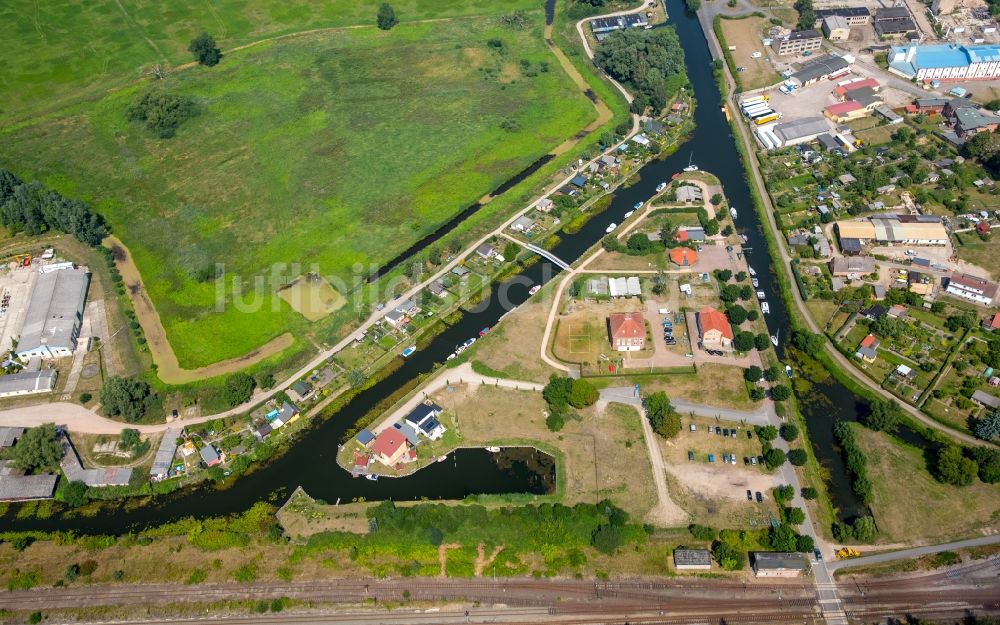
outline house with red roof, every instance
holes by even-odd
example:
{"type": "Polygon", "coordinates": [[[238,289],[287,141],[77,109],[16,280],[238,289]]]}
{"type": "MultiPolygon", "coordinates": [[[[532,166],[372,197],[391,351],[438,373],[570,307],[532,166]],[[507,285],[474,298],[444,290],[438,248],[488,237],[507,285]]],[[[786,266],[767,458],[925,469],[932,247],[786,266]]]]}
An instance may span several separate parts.
{"type": "Polygon", "coordinates": [[[867,88],[869,88],[876,92],[880,89],[880,84],[876,79],[870,78],[858,80],[839,86],[834,89],[834,94],[842,101],[848,97],[851,91],[855,91],[867,88]]]}
{"type": "Polygon", "coordinates": [[[862,104],[856,101],[850,100],[849,101],[841,102],[827,106],[824,110],[824,115],[830,119],[839,123],[859,118],[865,116],[867,112],[862,104]]]}
{"type": "Polygon", "coordinates": [[[708,349],[717,349],[721,347],[728,347],[732,345],[734,334],[731,326],[725,315],[716,309],[706,306],[697,313],[697,325],[702,346],[708,349]]]}
{"type": "Polygon", "coordinates": [[[371,445],[371,449],[376,459],[386,465],[391,467],[394,466],[404,459],[409,449],[406,437],[397,429],[390,427],[383,430],[375,439],[371,445]]]}
{"type": "Polygon", "coordinates": [[[620,352],[641,350],[644,346],[646,337],[645,322],[642,313],[633,312],[631,313],[614,313],[609,316],[609,330],[611,347],[620,352]]]}
{"type": "Polygon", "coordinates": [[[976,225],[976,232],[981,235],[985,235],[990,233],[991,229],[990,223],[984,220],[980,220],[976,225]]]}
{"type": "Polygon", "coordinates": [[[991,319],[989,319],[982,324],[984,330],[991,331],[995,331],[1000,330],[1000,313],[996,313],[991,319]]]}
{"type": "Polygon", "coordinates": [[[864,361],[870,363],[875,362],[877,355],[877,348],[880,342],[878,338],[870,333],[860,342],[860,343],[855,355],[855,356],[864,361]]]}

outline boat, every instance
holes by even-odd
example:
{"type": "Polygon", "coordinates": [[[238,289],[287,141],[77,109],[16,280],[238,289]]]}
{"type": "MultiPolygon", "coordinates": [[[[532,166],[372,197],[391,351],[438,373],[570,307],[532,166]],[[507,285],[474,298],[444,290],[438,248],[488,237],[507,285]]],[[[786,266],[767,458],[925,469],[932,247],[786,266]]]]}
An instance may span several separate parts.
{"type": "Polygon", "coordinates": [[[740,234],[739,236],[742,243],[745,244],[748,242],[748,239],[747,235],[744,234],[740,234]]]}
{"type": "Polygon", "coordinates": [[[630,217],[636,211],[628,211],[623,215],[623,219],[626,219],[630,217]]]}
{"type": "Polygon", "coordinates": [[[443,462],[447,460],[447,455],[441,455],[437,460],[437,462],[443,462]]]}
{"type": "Polygon", "coordinates": [[[737,218],[738,212],[737,214],[737,209],[734,207],[730,207],[729,211],[731,215],[734,220],[737,218]]]}
{"type": "Polygon", "coordinates": [[[416,346],[414,345],[415,346],[410,346],[404,349],[402,353],[401,352],[402,357],[406,358],[413,354],[416,350],[416,346]]]}
{"type": "Polygon", "coordinates": [[[786,376],[790,379],[793,377],[792,368],[786,364],[785,369],[786,376]]]}
{"type": "Polygon", "coordinates": [[[529,295],[533,295],[539,291],[541,287],[540,285],[533,285],[529,290],[529,295]]]}
{"type": "Polygon", "coordinates": [[[766,297],[766,293],[762,290],[757,290],[756,293],[758,298],[762,300],[767,298],[766,297]]]}
{"type": "Polygon", "coordinates": [[[466,348],[470,347],[471,345],[475,343],[476,339],[477,338],[473,337],[466,340],[462,345],[466,348]]]}
{"type": "Polygon", "coordinates": [[[484,336],[489,332],[490,328],[491,327],[487,326],[480,330],[479,335],[480,337],[484,336]]]}
{"type": "Polygon", "coordinates": [[[378,475],[369,473],[365,475],[366,479],[375,482],[373,481],[378,481],[378,475]]]}
{"type": "Polygon", "coordinates": [[[499,453],[502,449],[498,446],[489,446],[485,448],[487,452],[494,453],[499,453]]]}
{"type": "Polygon", "coordinates": [[[685,167],[683,169],[684,172],[692,172],[700,170],[697,165],[693,165],[691,161],[693,157],[693,152],[689,157],[689,164],[685,167]]]}
{"type": "Polygon", "coordinates": [[[606,233],[610,233],[614,231],[617,227],[617,223],[611,223],[606,229],[606,233]]]}
{"type": "Polygon", "coordinates": [[[748,264],[748,271],[751,276],[756,276],[756,273],[752,266],[749,266],[748,264]]]}
{"type": "Polygon", "coordinates": [[[458,354],[456,352],[452,352],[446,359],[447,360],[451,360],[457,357],[458,354]]]}
{"type": "Polygon", "coordinates": [[[639,201],[641,202],[637,202],[633,207],[634,210],[637,210],[643,207],[643,202],[639,201]]]}
{"type": "Polygon", "coordinates": [[[779,344],[779,340],[777,334],[769,336],[772,343],[776,348],[779,344]]]}
{"type": "Polygon", "coordinates": [[[759,286],[759,280],[755,277],[751,279],[752,284],[755,289],[759,286]]]}
{"type": "Polygon", "coordinates": [[[656,192],[659,193],[663,191],[667,186],[667,182],[660,182],[655,189],[656,192]]]}
{"type": "Polygon", "coordinates": [[[769,306],[768,302],[764,301],[762,301],[760,305],[761,309],[764,314],[769,314],[769,306]]]}

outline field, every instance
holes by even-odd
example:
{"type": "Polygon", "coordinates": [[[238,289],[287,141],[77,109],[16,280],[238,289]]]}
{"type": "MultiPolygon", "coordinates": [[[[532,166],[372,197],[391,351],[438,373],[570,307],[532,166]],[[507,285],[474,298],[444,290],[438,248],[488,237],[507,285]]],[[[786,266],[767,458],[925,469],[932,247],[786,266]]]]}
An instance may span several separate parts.
{"type": "Polygon", "coordinates": [[[746,67],[744,72],[739,73],[744,89],[748,91],[774,84],[780,80],[780,76],[775,72],[768,59],[768,52],[761,42],[762,30],[771,25],[769,21],[761,17],[752,16],[737,20],[727,19],[721,19],[720,23],[725,41],[724,45],[735,46],[737,50],[730,52],[737,67],[746,67]],[[761,57],[755,59],[750,56],[754,51],[763,53],[761,57]]]}
{"type": "Polygon", "coordinates": [[[955,252],[959,259],[973,265],[987,272],[995,279],[1000,277],[1000,271],[996,262],[997,255],[1000,254],[1000,238],[994,234],[988,241],[982,241],[974,232],[962,233],[961,244],[955,244],[955,252]]]}
{"type": "Polygon", "coordinates": [[[314,274],[308,274],[298,278],[285,288],[279,290],[279,296],[295,310],[311,321],[316,321],[341,308],[347,303],[344,297],[339,293],[321,276],[314,274]]]}
{"type": "Polygon", "coordinates": [[[909,540],[932,544],[997,530],[1000,525],[1000,511],[997,507],[1000,487],[976,481],[970,486],[962,488],[943,484],[935,480],[927,470],[923,451],[904,444],[892,437],[855,425],[861,446],[868,460],[868,475],[874,487],[873,511],[882,539],[887,542],[909,540]]]}
{"type": "MultiPolygon", "coordinates": [[[[156,85],[158,89],[195,98],[202,113],[184,124],[173,139],[162,140],[124,119],[124,110],[149,87],[144,84],[126,86],[92,103],[80,104],[42,121],[21,123],[0,135],[5,148],[0,163],[27,178],[38,178],[67,195],[91,202],[109,221],[134,258],[180,366],[189,369],[244,355],[289,330],[298,336],[313,327],[276,294],[277,287],[308,271],[327,277],[335,290],[348,297],[369,266],[382,264],[590,122],[596,116],[592,105],[560,70],[542,41],[542,12],[533,11],[531,27],[521,31],[501,28],[494,16],[402,24],[387,33],[368,28],[329,31],[288,38],[232,52],[216,68],[192,68],[174,72],[156,85]],[[504,42],[500,49],[486,45],[493,38],[504,42]],[[215,280],[222,265],[225,280],[215,280]]],[[[298,26],[326,10],[300,4],[274,10],[298,26]]],[[[348,306],[318,323],[323,337],[357,316],[348,306]]],[[[179,36],[150,35],[151,42],[169,51],[168,58],[182,57],[179,36]]],[[[152,2],[134,10],[138,24],[157,22],[160,10],[152,2]]],[[[345,22],[363,11],[340,8],[327,11],[345,22]]],[[[181,28],[185,21],[170,13],[171,28],[181,28]]],[[[244,22],[245,38],[260,33],[244,22]]],[[[449,14],[446,3],[430,3],[449,14]]]]}

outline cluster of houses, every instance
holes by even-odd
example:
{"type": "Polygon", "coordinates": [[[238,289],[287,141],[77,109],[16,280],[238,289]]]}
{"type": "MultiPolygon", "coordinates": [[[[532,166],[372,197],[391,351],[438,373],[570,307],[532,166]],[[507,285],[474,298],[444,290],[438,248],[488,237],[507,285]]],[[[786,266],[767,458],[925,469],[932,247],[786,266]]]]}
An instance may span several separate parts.
{"type": "Polygon", "coordinates": [[[416,449],[422,439],[437,440],[446,432],[446,428],[438,419],[444,409],[432,402],[425,402],[418,405],[399,422],[383,429],[377,435],[367,429],[361,430],[354,438],[368,453],[355,455],[355,470],[359,473],[366,473],[370,464],[375,461],[391,468],[416,460],[417,456],[416,449]]]}
{"type": "MultiPolygon", "coordinates": [[[[262,441],[268,437],[271,433],[287,424],[294,422],[300,417],[300,411],[292,402],[282,401],[280,406],[274,406],[264,414],[264,422],[257,427],[254,431],[254,436],[258,441],[262,441]]],[[[305,391],[308,383],[303,380],[299,380],[296,384],[301,384],[300,391],[305,391]]]]}
{"type": "MultiPolygon", "coordinates": [[[[644,315],[640,312],[611,313],[608,318],[608,329],[611,348],[619,352],[641,351],[645,346],[647,333],[644,315]]],[[[704,349],[721,350],[731,348],[735,334],[725,314],[707,305],[696,313],[696,321],[700,344],[704,349]]]]}
{"type": "MultiPolygon", "coordinates": [[[[767,578],[788,578],[799,577],[808,570],[809,566],[802,553],[776,552],[750,552],[751,567],[756,577],[767,578]]],[[[712,559],[711,552],[707,549],[676,548],[673,553],[673,563],[676,571],[710,571],[712,567],[712,559]]]]}

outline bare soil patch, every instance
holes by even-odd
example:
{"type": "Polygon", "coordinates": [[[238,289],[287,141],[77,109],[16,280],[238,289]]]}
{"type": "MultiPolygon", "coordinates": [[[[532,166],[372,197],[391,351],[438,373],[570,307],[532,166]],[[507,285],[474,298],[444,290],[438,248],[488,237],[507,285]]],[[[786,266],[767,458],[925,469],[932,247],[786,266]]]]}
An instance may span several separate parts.
{"type": "Polygon", "coordinates": [[[343,307],[346,303],[346,299],[330,285],[326,279],[319,275],[311,273],[301,276],[278,292],[279,297],[310,321],[317,321],[343,307]]]}

